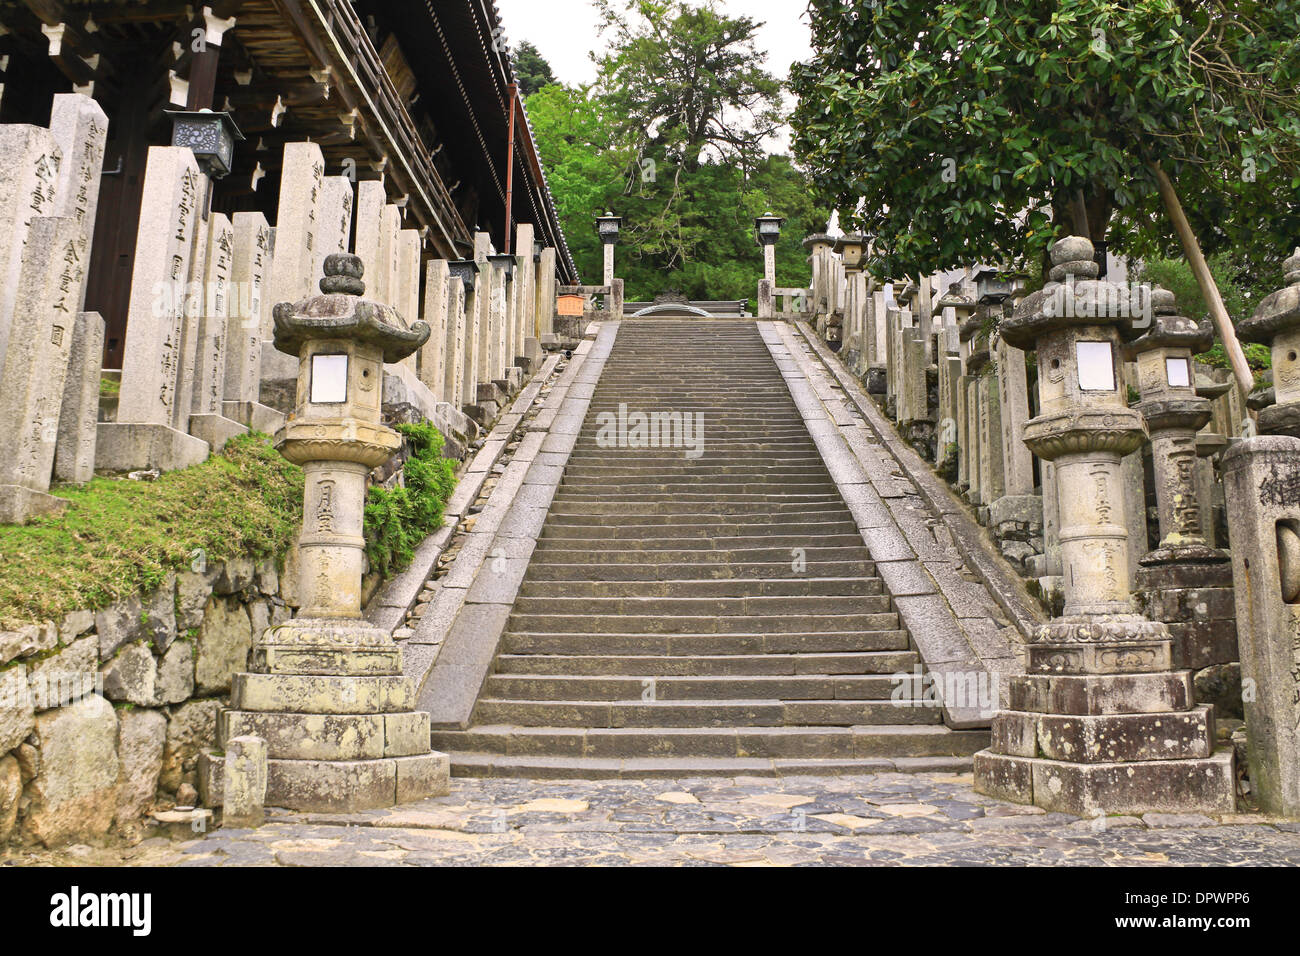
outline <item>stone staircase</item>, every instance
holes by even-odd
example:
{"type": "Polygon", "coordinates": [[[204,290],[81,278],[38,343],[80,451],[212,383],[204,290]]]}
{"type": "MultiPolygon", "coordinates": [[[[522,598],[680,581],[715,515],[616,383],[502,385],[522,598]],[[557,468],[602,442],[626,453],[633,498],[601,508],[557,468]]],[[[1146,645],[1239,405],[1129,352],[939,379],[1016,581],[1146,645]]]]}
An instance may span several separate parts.
{"type": "Polygon", "coordinates": [[[754,323],[741,321],[629,320],[622,323],[517,598],[494,665],[467,730],[434,730],[433,746],[450,754],[456,775],[592,777],[964,769],[989,739],[985,730],[955,731],[943,726],[941,709],[898,694],[897,672],[913,673],[921,664],[859,533],[754,323]],[[698,453],[682,447],[636,447],[635,412],[701,413],[704,430],[698,453]],[[622,411],[630,427],[624,448],[599,438],[600,427],[622,411]]]}

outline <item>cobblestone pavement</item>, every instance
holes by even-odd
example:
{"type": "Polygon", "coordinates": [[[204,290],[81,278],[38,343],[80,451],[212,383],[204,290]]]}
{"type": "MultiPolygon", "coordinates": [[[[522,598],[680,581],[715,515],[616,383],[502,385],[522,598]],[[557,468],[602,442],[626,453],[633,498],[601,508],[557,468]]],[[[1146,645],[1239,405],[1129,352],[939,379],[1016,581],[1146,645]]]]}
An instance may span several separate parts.
{"type": "Polygon", "coordinates": [[[129,849],[75,847],[59,853],[16,853],[0,860],[7,865],[53,863],[199,866],[592,865],[1300,865],[1300,824],[1242,814],[1219,818],[1163,814],[1090,820],[1005,803],[974,793],[970,774],[883,774],[863,777],[793,777],[781,779],[593,781],[454,780],[451,795],[395,809],[355,814],[278,814],[259,830],[218,830],[184,843],[155,838],[129,849]]]}

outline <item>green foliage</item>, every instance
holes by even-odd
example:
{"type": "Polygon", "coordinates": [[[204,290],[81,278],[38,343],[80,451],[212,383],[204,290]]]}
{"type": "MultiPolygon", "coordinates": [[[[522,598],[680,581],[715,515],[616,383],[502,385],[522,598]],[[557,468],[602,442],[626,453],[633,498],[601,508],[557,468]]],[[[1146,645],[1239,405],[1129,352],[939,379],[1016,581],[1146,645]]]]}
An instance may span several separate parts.
{"type": "Polygon", "coordinates": [[[454,460],[442,456],[444,439],[431,423],[396,425],[411,447],[412,455],[404,465],[404,486],[391,489],[376,486],[370,488],[364,510],[364,536],[371,569],[386,577],[409,566],[416,546],[427,536],[441,527],[445,505],[456,483],[454,460]]]}
{"type": "Polygon", "coordinates": [[[1136,255],[1168,254],[1174,246],[1150,164],[1158,162],[1176,184],[1193,227],[1207,251],[1230,247],[1249,248],[1258,263],[1287,252],[1300,166],[1300,0],[1262,2],[1150,0],[1058,0],[1028,3],[809,0],[815,58],[793,69],[795,156],[808,167],[820,195],[840,209],[842,223],[877,233],[875,271],[884,278],[991,260],[1021,267],[1038,259],[1061,230],[1084,232],[1075,212],[1081,198],[1089,234],[1136,255]]]}
{"type": "Polygon", "coordinates": [[[117,397],[120,393],[120,381],[116,379],[101,377],[99,385],[99,393],[101,397],[117,397]]]}
{"type": "Polygon", "coordinates": [[[514,71],[522,95],[528,96],[557,81],[549,64],[533,43],[524,40],[514,49],[512,57],[514,71]]]}
{"type": "Polygon", "coordinates": [[[26,526],[0,525],[0,628],[62,617],[75,609],[99,609],[135,592],[155,589],[172,570],[190,567],[198,550],[211,562],[245,554],[259,558],[282,557],[294,539],[301,524],[303,473],[273,450],[266,435],[240,436],[203,464],[160,476],[155,482],[97,478],[81,487],[57,487],[51,491],[71,504],[64,514],[38,518],[26,526]]]}
{"type": "Polygon", "coordinates": [[[747,17],[725,17],[710,3],[698,7],[675,0],[621,4],[598,2],[609,46],[597,60],[601,75],[595,85],[576,89],[552,85],[528,98],[528,110],[574,258],[583,276],[600,276],[603,255],[591,221],[607,208],[626,218],[618,249],[618,274],[625,279],[629,300],[647,299],[672,288],[692,298],[750,299],[762,270],[762,254],[754,238],[753,218],[770,211],[788,219],[777,253],[778,284],[806,287],[811,275],[800,243],[808,232],[823,231],[830,211],[813,204],[807,179],[786,156],[766,156],[762,144],[779,123],[779,83],[759,67],[753,39],[759,24],[747,17]]]}

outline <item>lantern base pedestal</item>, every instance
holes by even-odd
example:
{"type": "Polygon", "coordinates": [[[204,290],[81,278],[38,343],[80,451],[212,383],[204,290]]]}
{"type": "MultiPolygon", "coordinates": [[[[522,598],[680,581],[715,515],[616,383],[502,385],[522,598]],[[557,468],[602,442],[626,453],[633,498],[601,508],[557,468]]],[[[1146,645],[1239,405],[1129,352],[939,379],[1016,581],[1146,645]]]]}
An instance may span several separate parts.
{"type": "Polygon", "coordinates": [[[1235,779],[1231,749],[1223,749],[1206,758],[1128,763],[1123,762],[1086,764],[997,754],[986,750],[974,755],[976,789],[983,794],[1017,803],[1037,805],[1047,811],[1089,816],[1154,812],[1181,813],[1232,813],[1235,809],[1235,779]]]}
{"type": "MultiPolygon", "coordinates": [[[[1235,599],[1230,557],[1220,549],[1198,546],[1158,549],[1141,558],[1135,577],[1135,600],[1146,617],[1166,623],[1171,635],[1174,667],[1198,670],[1239,660],[1235,599]]],[[[1240,716],[1240,701],[1219,712],[1224,715],[1240,716]]]]}
{"type": "Polygon", "coordinates": [[[230,708],[220,714],[219,745],[238,736],[258,736],[267,742],[268,776],[267,805],[303,811],[344,812],[382,808],[445,794],[449,789],[449,757],[431,750],[429,714],[414,710],[415,686],[402,672],[402,656],[388,632],[361,620],[299,619],[267,629],[251,652],[251,672],[235,675],[230,708]]]}

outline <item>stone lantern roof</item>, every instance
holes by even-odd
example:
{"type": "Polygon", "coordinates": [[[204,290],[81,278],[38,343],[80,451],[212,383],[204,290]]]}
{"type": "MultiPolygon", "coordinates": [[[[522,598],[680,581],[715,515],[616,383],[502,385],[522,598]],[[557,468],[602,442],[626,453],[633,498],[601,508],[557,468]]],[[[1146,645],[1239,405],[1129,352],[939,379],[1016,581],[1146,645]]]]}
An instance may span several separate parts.
{"type": "Polygon", "coordinates": [[[394,307],[364,299],[363,263],[356,255],[335,252],[324,260],[324,276],[320,281],[321,295],[310,297],[295,303],[279,303],[274,308],[274,346],[282,352],[298,358],[305,342],[316,339],[344,339],[381,349],[385,363],[398,362],[415,352],[430,338],[430,326],[423,321],[407,322],[394,307]]]}
{"type": "Polygon", "coordinates": [[[1260,303],[1252,317],[1241,322],[1237,329],[1239,336],[1246,341],[1268,344],[1280,333],[1300,326],[1300,247],[1284,263],[1286,287],[1269,295],[1260,303]]]}
{"type": "Polygon", "coordinates": [[[1180,315],[1173,293],[1161,287],[1156,287],[1152,290],[1150,301],[1154,313],[1151,325],[1146,332],[1128,346],[1129,353],[1133,355],[1159,348],[1188,348],[1194,353],[1203,352],[1213,344],[1214,338],[1213,330],[1209,322],[1202,322],[1180,315]]]}
{"type": "Polygon", "coordinates": [[[833,246],[835,242],[835,237],[825,233],[815,233],[807,236],[802,242],[803,248],[807,251],[811,252],[815,245],[825,245],[829,247],[833,246]]]}
{"type": "Polygon", "coordinates": [[[1098,279],[1099,267],[1094,258],[1094,246],[1086,237],[1070,236],[1053,244],[1050,254],[1052,265],[1048,275],[1049,281],[1042,289],[1020,300],[1011,316],[1003,320],[1000,326],[1001,338],[1014,347],[1033,350],[1036,341],[1049,332],[1073,326],[1079,327],[1115,325],[1122,339],[1133,340],[1144,332],[1130,316],[1107,312],[1097,306],[1109,301],[1129,299],[1129,290],[1125,286],[1098,279]]]}

